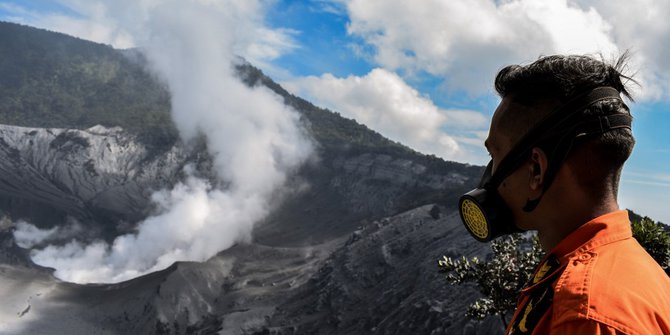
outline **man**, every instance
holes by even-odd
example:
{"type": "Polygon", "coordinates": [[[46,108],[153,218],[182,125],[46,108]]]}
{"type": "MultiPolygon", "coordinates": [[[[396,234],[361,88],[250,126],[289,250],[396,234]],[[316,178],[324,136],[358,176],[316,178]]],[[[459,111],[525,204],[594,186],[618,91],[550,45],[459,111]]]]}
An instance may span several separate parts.
{"type": "Polygon", "coordinates": [[[629,110],[619,95],[630,96],[622,80],[631,80],[620,73],[625,64],[625,55],[613,66],[588,56],[547,56],[525,66],[512,65],[501,70],[496,77],[495,86],[502,99],[494,114],[489,134],[485,144],[492,158],[479,188],[463,196],[460,203],[461,218],[474,237],[482,241],[519,230],[535,230],[547,255],[523,291],[506,334],[670,334],[670,279],[661,268],[632,237],[627,211],[618,209],[617,196],[619,180],[623,164],[632,152],[634,141],[630,126],[632,120],[629,110]]]}

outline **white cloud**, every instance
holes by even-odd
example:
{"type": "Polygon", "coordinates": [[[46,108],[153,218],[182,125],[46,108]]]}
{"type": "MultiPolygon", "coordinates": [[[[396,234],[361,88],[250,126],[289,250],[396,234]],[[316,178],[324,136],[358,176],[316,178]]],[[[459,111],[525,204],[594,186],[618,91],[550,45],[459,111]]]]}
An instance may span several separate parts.
{"type": "Polygon", "coordinates": [[[430,0],[424,1],[382,0],[347,0],[347,8],[350,16],[349,33],[361,37],[374,48],[374,61],[384,67],[409,73],[424,71],[444,78],[449,89],[461,89],[475,96],[492,92],[493,75],[504,65],[532,62],[540,55],[560,53],[594,54],[601,53],[607,58],[613,57],[627,49],[635,51],[630,74],[637,72],[644,89],[637,94],[640,99],[670,99],[670,75],[667,70],[670,66],[670,26],[664,16],[670,9],[670,2],[646,0],[629,1],[587,0],[570,1],[566,0],[430,0]]]}
{"type": "Polygon", "coordinates": [[[632,209],[640,214],[649,216],[655,220],[661,221],[667,224],[670,223],[670,213],[667,209],[667,205],[670,200],[670,174],[664,171],[660,172],[649,169],[633,170],[624,169],[621,180],[619,196],[619,204],[623,207],[632,209]]]}
{"type": "Polygon", "coordinates": [[[285,83],[286,87],[298,94],[303,94],[320,104],[369,126],[374,130],[391,139],[407,145],[419,151],[454,160],[466,160],[468,154],[454,138],[445,133],[445,129],[476,130],[488,126],[487,118],[479,112],[464,110],[444,110],[434,105],[432,101],[407,84],[395,73],[382,69],[374,69],[364,77],[352,76],[344,78],[337,78],[330,74],[325,74],[319,77],[309,77],[298,79],[285,83]]]}
{"type": "Polygon", "coordinates": [[[670,24],[667,19],[667,13],[670,13],[670,1],[660,0],[576,0],[583,8],[590,7],[598,11],[601,15],[612,27],[611,34],[612,38],[621,49],[632,49],[634,56],[631,72],[637,72],[637,77],[642,84],[642,89],[635,93],[643,100],[670,100],[670,46],[670,24]]]}
{"type": "Polygon", "coordinates": [[[623,176],[627,178],[632,181],[637,181],[640,183],[645,183],[653,185],[663,186],[670,187],[670,174],[665,173],[661,173],[650,171],[645,172],[633,171],[624,171],[623,176]]]}
{"type": "Polygon", "coordinates": [[[132,37],[126,33],[118,31],[114,26],[109,25],[102,21],[72,18],[72,17],[61,15],[48,15],[40,18],[40,22],[34,25],[47,29],[60,32],[88,40],[111,45],[116,48],[123,49],[134,47],[135,45],[132,37]]]}
{"type": "Polygon", "coordinates": [[[623,208],[629,208],[640,214],[651,217],[653,219],[667,224],[670,223],[670,214],[667,209],[667,205],[670,200],[669,192],[670,186],[669,182],[665,184],[654,182],[650,182],[643,180],[630,179],[626,177],[624,172],[620,186],[619,205],[623,208]]]}
{"type": "Polygon", "coordinates": [[[328,13],[333,15],[342,16],[346,16],[346,8],[341,0],[311,0],[312,4],[311,8],[313,11],[320,12],[328,13]]]}
{"type": "Polygon", "coordinates": [[[134,46],[134,42],[132,37],[124,31],[120,30],[116,23],[110,20],[101,13],[100,6],[93,2],[89,4],[82,3],[76,10],[87,15],[76,17],[58,13],[32,11],[20,6],[12,4],[0,4],[0,8],[10,14],[9,20],[24,24],[62,33],[88,40],[111,45],[117,48],[129,48],[134,46]]]}
{"type": "MultiPolygon", "coordinates": [[[[57,0],[56,2],[78,15],[32,11],[20,6],[8,4],[0,4],[0,8],[11,14],[16,22],[63,33],[84,39],[111,45],[116,48],[129,48],[138,46],[136,39],[145,40],[149,31],[142,31],[140,26],[153,16],[152,11],[168,7],[176,11],[188,5],[176,2],[155,0],[129,1],[109,1],[57,0]]],[[[226,22],[236,22],[228,26],[230,30],[220,37],[231,36],[231,48],[236,55],[241,56],[257,66],[271,67],[270,61],[298,47],[293,37],[297,33],[289,29],[270,29],[263,24],[267,3],[259,0],[246,1],[223,0],[207,1],[209,0],[194,1],[195,5],[202,4],[206,5],[219,15],[227,14],[226,22]]]]}

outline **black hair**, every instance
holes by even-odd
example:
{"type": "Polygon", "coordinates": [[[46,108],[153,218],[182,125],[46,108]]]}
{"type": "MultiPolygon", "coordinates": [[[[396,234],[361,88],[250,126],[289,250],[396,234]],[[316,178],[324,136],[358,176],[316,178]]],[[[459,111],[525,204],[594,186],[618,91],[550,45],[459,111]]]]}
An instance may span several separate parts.
{"type": "MultiPolygon", "coordinates": [[[[515,142],[554,108],[576,97],[597,87],[609,86],[614,88],[630,100],[634,101],[625,84],[629,82],[636,83],[631,77],[623,74],[627,67],[628,53],[627,51],[612,64],[607,63],[602,56],[598,59],[590,56],[578,55],[556,55],[541,57],[536,61],[527,65],[510,65],[499,71],[495,80],[495,89],[502,98],[509,98],[516,104],[526,107],[511,113],[501,120],[501,127],[509,132],[515,142]]],[[[592,136],[573,148],[571,156],[578,156],[580,168],[579,183],[597,192],[603,192],[603,181],[613,187],[612,191],[616,194],[622,166],[631,154],[635,141],[631,131],[625,127],[592,136]]],[[[609,115],[621,113],[630,114],[629,107],[620,99],[609,99],[595,103],[581,112],[584,118],[595,115],[609,115]]]]}

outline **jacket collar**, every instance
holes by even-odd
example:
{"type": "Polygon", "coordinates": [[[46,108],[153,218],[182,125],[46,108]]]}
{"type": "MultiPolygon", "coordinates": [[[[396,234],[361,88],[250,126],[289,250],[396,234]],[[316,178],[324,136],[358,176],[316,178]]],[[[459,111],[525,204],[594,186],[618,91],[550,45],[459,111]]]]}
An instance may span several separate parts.
{"type": "Polygon", "coordinates": [[[596,247],[632,237],[632,233],[627,210],[619,210],[611,212],[595,218],[584,224],[571,233],[555,246],[550,253],[562,260],[570,257],[577,253],[581,253],[591,250],[596,247]]]}
{"type": "Polygon", "coordinates": [[[560,272],[567,266],[568,260],[578,254],[584,253],[591,250],[596,247],[632,237],[632,233],[629,220],[628,213],[626,210],[619,210],[594,218],[581,226],[566,237],[550,252],[546,255],[531,277],[528,283],[522,291],[524,293],[535,290],[535,288],[551,283],[560,272]]]}

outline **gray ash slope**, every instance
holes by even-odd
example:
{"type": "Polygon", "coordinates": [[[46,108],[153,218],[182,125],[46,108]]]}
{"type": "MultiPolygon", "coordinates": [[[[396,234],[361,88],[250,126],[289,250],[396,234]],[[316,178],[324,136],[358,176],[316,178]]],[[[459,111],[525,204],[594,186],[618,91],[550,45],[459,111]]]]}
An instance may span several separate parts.
{"type": "Polygon", "coordinates": [[[370,223],[352,233],[343,245],[329,256],[315,275],[290,298],[280,306],[267,325],[256,334],[488,334],[502,333],[500,321],[494,317],[481,322],[473,322],[466,319],[463,314],[465,305],[473,302],[477,294],[472,286],[452,287],[446,286],[443,275],[436,271],[436,260],[442,256],[459,257],[463,255],[485,257],[486,253],[479,244],[473,244],[455,213],[444,215],[445,208],[434,205],[427,205],[394,216],[370,223]]]}
{"type": "Polygon", "coordinates": [[[162,185],[176,181],[188,157],[187,151],[177,145],[159,155],[152,155],[146,147],[120,128],[108,128],[97,126],[84,130],[46,128],[31,128],[0,125],[0,186],[0,206],[14,217],[28,220],[49,227],[50,223],[61,221],[69,216],[90,224],[88,229],[103,228],[107,224],[136,220],[146,216],[147,200],[151,189],[158,190],[162,185]]]}
{"type": "MultiPolygon", "coordinates": [[[[252,66],[245,64],[238,67],[241,78],[251,85],[265,85],[284,97],[285,102],[299,112],[303,123],[317,143],[318,159],[300,169],[290,182],[307,186],[284,196],[284,200],[268,218],[256,226],[253,243],[233,247],[202,263],[177,263],[167,269],[123,283],[108,285],[76,285],[57,281],[48,270],[31,264],[24,249],[18,248],[11,237],[12,224],[3,223],[0,228],[0,292],[5,299],[0,308],[0,334],[118,334],[141,333],[174,334],[248,334],[261,333],[294,334],[493,333],[498,327],[494,320],[479,324],[467,323],[463,315],[465,303],[475,296],[473,289],[448,288],[435,267],[439,255],[483,254],[483,247],[471,241],[454,216],[453,204],[460,194],[474,185],[482,168],[450,162],[420,154],[388,140],[364,126],[291,95],[252,66]],[[431,218],[428,204],[438,204],[443,214],[437,219],[431,218]]],[[[203,145],[185,145],[174,137],[165,90],[142,70],[142,59],[135,54],[37,29],[0,22],[0,91],[0,120],[7,125],[0,127],[0,211],[13,219],[27,219],[46,229],[75,219],[86,229],[77,237],[83,239],[109,238],[132,230],[134,223],[152,211],[147,197],[151,190],[172,185],[181,178],[182,166],[195,163],[199,172],[212,178],[203,145]],[[70,85],[53,82],[53,73],[67,74],[70,85]],[[31,90],[52,92],[52,96],[31,96],[31,90]],[[145,117],[147,129],[132,128],[145,117]],[[82,108],[64,109],[65,101],[82,108]]]]}

